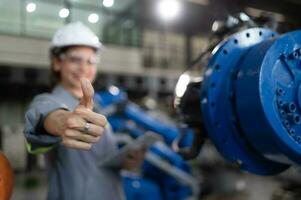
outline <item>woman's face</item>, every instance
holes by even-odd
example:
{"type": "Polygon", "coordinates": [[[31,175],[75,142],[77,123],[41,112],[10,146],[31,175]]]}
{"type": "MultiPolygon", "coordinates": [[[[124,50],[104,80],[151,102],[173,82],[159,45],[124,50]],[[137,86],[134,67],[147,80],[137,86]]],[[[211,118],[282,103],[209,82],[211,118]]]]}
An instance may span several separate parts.
{"type": "Polygon", "coordinates": [[[84,77],[93,82],[95,78],[97,69],[97,56],[94,49],[89,47],[79,46],[77,47],[70,47],[67,52],[62,55],[60,59],[55,59],[54,66],[54,71],[59,72],[60,74],[60,83],[66,87],[76,89],[80,88],[80,78],[84,77]]]}

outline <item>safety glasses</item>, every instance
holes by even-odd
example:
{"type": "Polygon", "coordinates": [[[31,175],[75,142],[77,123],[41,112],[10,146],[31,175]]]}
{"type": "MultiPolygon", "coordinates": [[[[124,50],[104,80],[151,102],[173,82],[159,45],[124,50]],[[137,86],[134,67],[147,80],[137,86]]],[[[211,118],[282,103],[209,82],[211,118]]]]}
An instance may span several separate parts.
{"type": "Polygon", "coordinates": [[[96,56],[92,56],[88,57],[79,53],[75,52],[69,52],[71,53],[61,54],[59,59],[68,61],[73,64],[78,65],[84,64],[84,63],[88,65],[97,65],[99,62],[99,58],[96,56]]]}

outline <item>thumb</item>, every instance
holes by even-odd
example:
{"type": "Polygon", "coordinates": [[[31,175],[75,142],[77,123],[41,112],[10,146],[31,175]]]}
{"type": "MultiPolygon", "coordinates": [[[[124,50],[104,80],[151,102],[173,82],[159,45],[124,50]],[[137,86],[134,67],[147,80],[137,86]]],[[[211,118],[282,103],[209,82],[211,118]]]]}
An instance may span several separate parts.
{"type": "Polygon", "coordinates": [[[91,83],[88,79],[84,78],[81,78],[80,81],[81,86],[83,94],[83,95],[80,101],[80,105],[82,105],[87,108],[92,110],[93,108],[93,104],[94,89],[91,83]]]}

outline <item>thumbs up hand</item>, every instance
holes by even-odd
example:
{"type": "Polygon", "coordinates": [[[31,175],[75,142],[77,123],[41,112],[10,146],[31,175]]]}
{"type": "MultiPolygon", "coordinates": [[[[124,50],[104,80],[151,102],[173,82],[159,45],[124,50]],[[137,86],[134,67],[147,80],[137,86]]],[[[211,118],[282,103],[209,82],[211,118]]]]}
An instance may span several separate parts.
{"type": "Polygon", "coordinates": [[[83,96],[81,99],[80,104],[88,109],[92,110],[93,108],[93,101],[94,91],[93,87],[88,79],[83,78],[79,81],[81,81],[81,85],[83,96]]]}
{"type": "Polygon", "coordinates": [[[94,90],[89,80],[84,78],[81,79],[81,86],[83,95],[78,106],[71,112],[64,110],[57,110],[52,113],[45,119],[44,126],[47,132],[51,134],[61,136],[63,145],[67,147],[78,149],[87,150],[91,149],[93,143],[98,142],[102,135],[104,131],[107,121],[103,115],[96,113],[92,111],[93,107],[93,102],[94,90]]]}
{"type": "Polygon", "coordinates": [[[65,128],[62,133],[63,144],[68,147],[80,149],[89,150],[92,146],[92,144],[98,142],[103,132],[107,122],[106,118],[102,115],[99,114],[92,111],[93,107],[93,102],[94,90],[89,80],[82,77],[81,82],[81,86],[83,95],[78,106],[75,109],[65,120],[65,128]]]}

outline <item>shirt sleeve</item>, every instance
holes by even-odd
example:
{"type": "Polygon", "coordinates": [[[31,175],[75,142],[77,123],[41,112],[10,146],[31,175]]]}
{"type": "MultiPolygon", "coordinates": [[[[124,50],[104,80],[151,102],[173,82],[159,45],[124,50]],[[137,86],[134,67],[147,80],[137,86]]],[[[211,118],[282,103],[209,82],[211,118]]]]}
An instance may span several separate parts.
{"type": "Polygon", "coordinates": [[[46,152],[61,141],[61,137],[51,135],[45,130],[43,125],[46,116],[51,112],[58,109],[62,109],[69,110],[65,104],[59,102],[53,97],[49,94],[42,94],[35,97],[29,107],[25,115],[25,125],[24,134],[27,140],[27,150],[31,153],[42,153],[46,152]]]}

